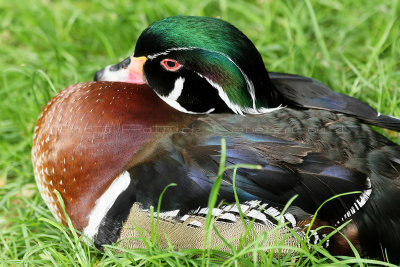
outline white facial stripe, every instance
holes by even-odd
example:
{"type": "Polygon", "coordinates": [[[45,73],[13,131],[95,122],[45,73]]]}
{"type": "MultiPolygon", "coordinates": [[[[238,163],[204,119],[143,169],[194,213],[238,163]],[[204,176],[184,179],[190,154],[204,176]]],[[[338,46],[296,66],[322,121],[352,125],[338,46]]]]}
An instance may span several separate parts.
{"type": "MultiPolygon", "coordinates": [[[[180,47],[176,48],[172,48],[168,49],[165,51],[151,55],[148,55],[147,58],[151,60],[161,55],[168,55],[169,53],[169,52],[173,51],[190,50],[198,49],[202,49],[203,48],[191,47],[180,47]]],[[[208,49],[203,49],[206,50],[208,49]]]]}
{"type": "MultiPolygon", "coordinates": [[[[245,107],[242,107],[238,105],[231,102],[224,89],[219,85],[208,78],[196,72],[199,76],[205,79],[217,90],[220,97],[225,103],[234,113],[242,115],[247,114],[262,114],[275,111],[280,109],[283,108],[281,105],[275,108],[261,108],[257,109],[245,107]]],[[[253,105],[254,107],[254,103],[253,101],[253,105]]]]}
{"type": "Polygon", "coordinates": [[[228,59],[231,63],[235,65],[238,70],[240,71],[244,78],[246,82],[248,91],[252,99],[253,103],[253,109],[256,109],[255,100],[256,102],[254,86],[253,84],[248,77],[240,67],[227,55],[218,51],[211,50],[203,48],[195,47],[179,47],[177,48],[171,48],[163,52],[162,52],[147,56],[148,59],[153,59],[161,55],[168,55],[169,51],[173,51],[190,50],[199,49],[219,54],[223,56],[228,59]]]}
{"type": "Polygon", "coordinates": [[[156,92],[157,95],[170,106],[182,112],[190,114],[207,114],[212,112],[216,109],[214,108],[213,108],[205,112],[195,112],[189,111],[184,108],[180,104],[177,100],[181,94],[184,86],[184,83],[185,79],[181,77],[179,77],[175,82],[173,90],[172,90],[168,96],[163,96],[159,94],[156,92]]]}
{"type": "Polygon", "coordinates": [[[229,100],[229,98],[223,88],[219,85],[208,78],[199,73],[196,72],[199,76],[207,80],[209,84],[211,84],[218,92],[218,94],[220,97],[225,103],[234,113],[243,115],[243,113],[240,106],[237,105],[233,103],[229,100]]]}
{"type": "Polygon", "coordinates": [[[152,60],[157,57],[161,55],[168,55],[169,51],[171,51],[171,49],[167,49],[169,50],[166,50],[166,52],[162,52],[151,55],[148,55],[147,58],[151,60],[152,60]]]}
{"type": "Polygon", "coordinates": [[[121,175],[116,178],[108,188],[95,202],[95,206],[89,215],[89,221],[83,232],[91,239],[93,240],[94,236],[98,233],[99,227],[101,222],[107,213],[114,204],[119,195],[125,191],[129,185],[131,180],[129,173],[125,170],[121,175]]]}
{"type": "Polygon", "coordinates": [[[110,67],[113,65],[110,65],[105,68],[103,73],[101,77],[100,76],[100,81],[126,81],[128,77],[128,70],[127,68],[125,69],[122,68],[117,71],[110,71],[110,67]]]}

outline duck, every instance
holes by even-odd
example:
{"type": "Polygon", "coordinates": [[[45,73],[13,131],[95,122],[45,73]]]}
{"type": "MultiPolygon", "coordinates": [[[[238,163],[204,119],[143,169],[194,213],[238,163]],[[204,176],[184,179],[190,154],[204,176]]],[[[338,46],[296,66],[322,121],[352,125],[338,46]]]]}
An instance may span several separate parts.
{"type": "MultiPolygon", "coordinates": [[[[247,71],[240,62],[242,52],[237,51],[235,44],[241,42],[248,43],[246,38],[237,39],[236,28],[219,19],[188,17],[171,17],[155,23],[142,33],[135,48],[135,56],[96,72],[96,81],[79,83],[67,87],[51,99],[40,114],[33,135],[32,160],[35,177],[42,198],[56,219],[66,225],[67,221],[57,197],[57,191],[63,200],[66,212],[74,227],[97,246],[116,243],[125,248],[147,247],[141,237],[151,238],[151,217],[159,217],[160,247],[166,248],[171,245],[176,249],[203,248],[208,214],[212,216],[217,233],[213,232],[209,247],[230,251],[225,239],[237,248],[246,234],[246,222],[254,226],[253,238],[264,234],[263,245],[275,244],[277,233],[281,244],[299,246],[295,233],[314,244],[320,243],[335,255],[353,255],[353,245],[361,256],[378,258],[385,254],[391,262],[400,262],[398,242],[400,238],[400,181],[400,146],[371,129],[369,124],[396,129],[396,118],[374,113],[373,109],[359,100],[335,93],[316,80],[287,74],[275,74],[275,80],[269,78],[261,59],[262,70],[247,71]],[[175,35],[192,36],[190,40],[178,38],[173,47],[153,32],[175,21],[187,21],[189,30],[206,21],[215,23],[203,38],[198,29],[190,33],[178,22],[175,35]],[[305,92],[317,96],[291,102],[281,89],[294,90],[293,96],[300,92],[296,85],[304,86],[305,92]],[[234,172],[232,168],[220,173],[220,162],[223,157],[227,165],[252,164],[258,168],[239,168],[234,172]],[[219,176],[221,180],[215,206],[209,209],[209,195],[219,176]],[[208,36],[216,27],[225,34],[224,45],[217,45],[218,31],[208,36]],[[244,91],[230,84],[239,82],[238,76],[244,78],[244,91]],[[334,228],[340,229],[340,233],[332,233],[334,228]],[[197,62],[211,65],[191,65],[197,62]],[[159,212],[153,212],[160,202],[159,212]],[[277,88],[280,76],[282,87],[277,88]],[[360,106],[354,110],[352,104],[360,106]]],[[[261,65],[247,57],[251,69],[261,65]]],[[[165,40],[173,41],[169,31],[165,40]]],[[[253,51],[253,45],[245,51],[253,51]]]]}

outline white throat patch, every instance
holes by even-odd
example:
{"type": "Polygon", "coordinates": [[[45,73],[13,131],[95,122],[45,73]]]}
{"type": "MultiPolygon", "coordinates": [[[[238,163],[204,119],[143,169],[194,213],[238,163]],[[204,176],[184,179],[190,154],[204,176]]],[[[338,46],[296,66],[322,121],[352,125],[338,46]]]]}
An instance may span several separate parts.
{"type": "Polygon", "coordinates": [[[180,77],[175,81],[174,88],[167,97],[170,101],[177,101],[177,100],[180,96],[182,92],[185,79],[181,77],[180,77]]]}
{"type": "Polygon", "coordinates": [[[192,114],[206,114],[210,113],[216,109],[214,108],[213,108],[205,112],[194,112],[187,110],[183,107],[180,104],[177,100],[180,96],[182,93],[184,86],[185,78],[181,77],[179,77],[179,78],[175,80],[174,87],[173,89],[168,96],[163,96],[159,94],[156,92],[157,95],[170,106],[182,112],[192,114]]]}

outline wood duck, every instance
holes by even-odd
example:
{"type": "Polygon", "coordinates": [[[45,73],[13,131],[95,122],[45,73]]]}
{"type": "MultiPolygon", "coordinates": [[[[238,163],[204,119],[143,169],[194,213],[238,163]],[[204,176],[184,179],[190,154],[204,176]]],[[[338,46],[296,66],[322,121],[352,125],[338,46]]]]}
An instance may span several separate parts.
{"type": "MultiPolygon", "coordinates": [[[[94,241],[97,246],[116,242],[125,247],[146,247],[139,237],[151,233],[151,206],[156,207],[163,190],[173,182],[176,186],[168,188],[162,198],[159,217],[160,247],[168,247],[171,243],[176,249],[203,248],[205,217],[209,212],[214,216],[215,226],[223,237],[236,246],[246,232],[238,213],[240,208],[249,222],[253,223],[255,235],[268,232],[280,223],[285,224],[312,243],[324,241],[324,246],[334,254],[351,256],[352,250],[346,239],[350,240],[362,256],[379,257],[386,249],[391,262],[400,262],[400,206],[400,147],[372,130],[364,122],[397,130],[396,118],[384,116],[367,117],[375,111],[367,105],[355,99],[333,92],[315,80],[284,74],[274,74],[276,79],[269,79],[258,53],[249,72],[240,61],[246,59],[235,48],[237,42],[249,43],[247,38],[226,22],[209,18],[173,17],[154,24],[143,32],[136,47],[135,56],[96,74],[98,80],[111,75],[126,82],[104,81],[80,83],[67,87],[49,101],[42,111],[35,128],[32,155],[35,176],[41,195],[55,217],[61,222],[66,222],[54,191],[61,193],[66,210],[75,228],[94,241]],[[222,138],[226,139],[226,161],[228,165],[243,163],[260,165],[260,169],[238,169],[235,180],[240,206],[236,206],[233,190],[233,171],[224,172],[218,198],[218,205],[211,211],[207,209],[210,190],[218,174],[222,138]],[[176,50],[170,47],[170,35],[166,40],[151,32],[181,20],[186,21],[191,27],[177,25],[177,34],[192,29],[201,47],[191,40],[175,41],[176,50]],[[328,199],[347,192],[356,192],[333,199],[322,206],[312,227],[312,236],[306,237],[306,230],[318,208],[328,199]],[[203,25],[207,21],[213,25],[203,38],[198,37],[197,22],[203,25]],[[232,74],[233,83],[239,82],[238,74],[245,78],[244,90],[238,90],[228,81],[232,74]],[[289,101],[289,91],[294,99],[301,89],[306,91],[303,101],[289,101]],[[329,237],[330,228],[321,226],[343,227],[341,233],[329,237]],[[297,194],[290,208],[284,211],[284,205],[297,194]],[[216,26],[225,34],[232,34],[220,39],[216,26]],[[168,83],[170,87],[161,85],[161,76],[168,83]],[[224,41],[224,45],[217,45],[214,40],[224,41]],[[263,94],[261,85],[270,90],[263,94]],[[187,52],[193,52],[193,62],[187,52]],[[299,90],[292,89],[299,84],[299,90]]],[[[277,233],[285,244],[297,245],[297,238],[289,236],[288,228],[280,228],[277,233]]],[[[214,232],[211,247],[230,250],[214,232]]],[[[272,244],[277,236],[275,231],[264,243],[272,244]]],[[[250,42],[249,53],[256,51],[250,42]]]]}

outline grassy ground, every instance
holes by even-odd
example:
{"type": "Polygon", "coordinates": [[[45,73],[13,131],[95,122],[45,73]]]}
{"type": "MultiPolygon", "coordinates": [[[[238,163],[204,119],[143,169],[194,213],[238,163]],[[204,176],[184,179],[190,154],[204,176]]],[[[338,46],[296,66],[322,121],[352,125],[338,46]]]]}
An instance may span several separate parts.
{"type": "MultiPolygon", "coordinates": [[[[35,186],[30,156],[33,129],[40,110],[53,95],[67,85],[80,81],[92,80],[94,72],[106,65],[117,62],[132,53],[135,40],[144,28],[153,21],[168,16],[177,14],[219,16],[240,28],[253,40],[263,56],[269,70],[294,73],[317,78],[335,90],[357,97],[375,107],[379,112],[400,117],[400,13],[400,1],[378,1],[374,0],[354,1],[323,0],[315,1],[272,1],[267,0],[245,1],[194,1],[176,1],[172,0],[148,1],[117,0],[113,1],[72,1],[28,0],[12,1],[0,0],[0,203],[0,266],[31,265],[123,265],[131,263],[166,265],[203,265],[202,252],[190,251],[175,252],[155,249],[117,254],[110,250],[103,254],[79,242],[57,225],[42,200],[35,186]]],[[[306,265],[334,263],[338,265],[361,264],[362,260],[355,258],[334,258],[328,255],[303,259],[294,264],[289,257],[279,260],[260,254],[259,258],[264,264],[273,263],[281,265],[306,265]]],[[[209,265],[251,265],[251,258],[240,252],[233,257],[215,253],[210,258],[209,265]]],[[[400,144],[400,137],[395,133],[378,129],[382,133],[400,144]]]]}

